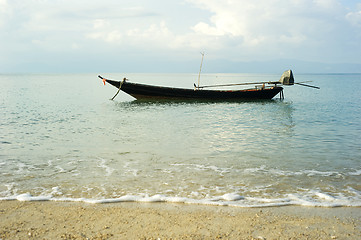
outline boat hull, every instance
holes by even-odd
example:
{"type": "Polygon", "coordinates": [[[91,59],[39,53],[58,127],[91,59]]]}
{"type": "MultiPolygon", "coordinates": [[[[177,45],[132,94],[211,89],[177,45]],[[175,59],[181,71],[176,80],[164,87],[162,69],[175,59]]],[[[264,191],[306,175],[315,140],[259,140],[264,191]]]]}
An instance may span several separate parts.
{"type": "Polygon", "coordinates": [[[278,86],[267,88],[261,89],[263,88],[256,89],[258,88],[243,90],[205,90],[177,88],[155,86],[135,83],[124,81],[123,82],[110,80],[105,80],[110,84],[128,94],[132,96],[138,100],[159,99],[194,99],[217,100],[248,100],[267,99],[271,99],[283,90],[283,88],[278,86]]]}

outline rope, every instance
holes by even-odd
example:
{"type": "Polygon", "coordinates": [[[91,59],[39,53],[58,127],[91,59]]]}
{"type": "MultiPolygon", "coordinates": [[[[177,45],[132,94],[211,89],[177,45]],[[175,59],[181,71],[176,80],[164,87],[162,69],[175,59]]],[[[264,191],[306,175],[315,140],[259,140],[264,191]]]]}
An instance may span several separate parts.
{"type": "Polygon", "coordinates": [[[120,84],[119,88],[117,92],[110,100],[114,100],[114,99],[118,94],[120,91],[122,86],[126,79],[125,77],[120,83],[120,84]]]}

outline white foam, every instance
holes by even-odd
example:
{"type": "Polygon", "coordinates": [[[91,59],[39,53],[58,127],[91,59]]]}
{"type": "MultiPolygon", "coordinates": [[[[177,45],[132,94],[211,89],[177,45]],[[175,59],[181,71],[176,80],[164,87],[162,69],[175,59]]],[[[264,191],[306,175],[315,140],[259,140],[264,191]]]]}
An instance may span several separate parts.
{"type": "MultiPolygon", "coordinates": [[[[53,164],[53,160],[48,160],[48,165],[50,168],[53,164]]],[[[57,158],[57,160],[58,160],[58,159],[57,158]]]]}
{"type": "Polygon", "coordinates": [[[116,170],[106,165],[107,161],[105,159],[101,159],[100,157],[100,163],[99,161],[98,167],[103,168],[105,170],[106,174],[106,176],[111,176],[112,174],[112,173],[116,170]]]}
{"type": "Polygon", "coordinates": [[[17,175],[21,175],[25,173],[27,173],[30,171],[27,169],[25,164],[20,162],[19,164],[18,162],[18,169],[15,171],[17,175]]]}
{"type": "Polygon", "coordinates": [[[361,201],[360,196],[355,198],[347,197],[346,197],[341,194],[337,194],[333,196],[329,194],[315,191],[309,191],[309,192],[302,195],[298,194],[288,194],[288,197],[293,200],[293,205],[309,206],[316,207],[356,207],[361,206],[361,201]]]}
{"type": "Polygon", "coordinates": [[[127,173],[131,173],[134,177],[135,175],[135,177],[139,175],[139,171],[141,170],[138,169],[130,168],[130,162],[126,162],[124,165],[124,172],[127,173]]]}
{"type": "Polygon", "coordinates": [[[27,193],[23,194],[21,194],[16,197],[16,200],[21,201],[47,201],[51,200],[51,196],[32,196],[31,194],[27,193]]]}
{"type": "Polygon", "coordinates": [[[356,172],[350,172],[347,174],[354,176],[360,176],[361,174],[361,169],[357,170],[354,171],[356,172]]]}
{"type": "Polygon", "coordinates": [[[0,192],[1,195],[7,196],[13,194],[15,194],[17,190],[16,189],[15,187],[17,184],[13,182],[12,183],[4,184],[4,186],[8,189],[4,190],[6,191],[0,192]]]}
{"type": "Polygon", "coordinates": [[[221,168],[216,166],[210,165],[206,166],[208,165],[194,164],[170,164],[173,166],[185,166],[189,168],[187,169],[191,169],[199,171],[207,171],[209,170],[220,173],[221,174],[225,173],[229,173],[231,169],[232,168],[221,168]]]}
{"type": "Polygon", "coordinates": [[[54,187],[53,186],[52,191],[50,194],[52,196],[57,195],[61,195],[64,193],[61,192],[59,187],[54,187]]]}
{"type": "MultiPolygon", "coordinates": [[[[314,176],[323,176],[327,177],[330,176],[343,177],[343,174],[338,172],[332,171],[320,171],[312,169],[311,170],[291,171],[286,171],[278,169],[270,168],[265,168],[267,167],[263,165],[261,166],[256,168],[252,168],[244,169],[243,172],[249,174],[261,173],[263,174],[267,173],[275,175],[284,176],[296,176],[305,175],[309,177],[314,176]]],[[[356,175],[360,175],[361,173],[361,169],[360,172],[355,172],[354,174],[356,175]]]]}
{"type": "Polygon", "coordinates": [[[135,196],[131,195],[126,195],[118,198],[106,199],[87,199],[83,200],[84,202],[96,204],[97,203],[109,203],[126,202],[136,202],[140,197],[135,196]]]}
{"type": "Polygon", "coordinates": [[[266,166],[264,165],[261,166],[256,168],[248,168],[243,170],[244,173],[256,173],[260,171],[265,171],[266,166]]]}
{"type": "Polygon", "coordinates": [[[163,202],[165,201],[165,197],[162,195],[155,195],[153,196],[148,196],[141,198],[140,198],[136,201],[141,202],[150,202],[148,203],[155,202],[163,202]]]}
{"type": "Polygon", "coordinates": [[[361,191],[359,190],[357,190],[349,186],[348,186],[346,190],[347,190],[348,193],[351,193],[351,195],[356,196],[361,196],[361,191]]]}
{"type": "Polygon", "coordinates": [[[246,199],[251,202],[262,203],[268,203],[276,204],[278,203],[289,204],[293,201],[289,198],[273,198],[275,199],[269,198],[252,197],[247,197],[246,199]]]}
{"type": "Polygon", "coordinates": [[[315,192],[315,195],[319,197],[321,199],[329,201],[335,201],[336,199],[336,198],[328,194],[317,192],[315,192]]]}
{"type": "Polygon", "coordinates": [[[223,200],[228,201],[234,201],[243,200],[244,198],[244,197],[238,194],[234,193],[227,193],[229,194],[224,194],[222,197],[223,200]]]}
{"type": "Polygon", "coordinates": [[[188,200],[188,198],[182,197],[168,197],[167,200],[167,202],[176,203],[186,203],[188,200]]]}
{"type": "Polygon", "coordinates": [[[308,176],[328,176],[337,175],[340,173],[335,172],[331,172],[327,171],[325,172],[314,170],[304,170],[306,171],[302,171],[308,176]]]}
{"type": "Polygon", "coordinates": [[[315,207],[361,207],[361,198],[360,194],[356,192],[354,197],[347,196],[347,197],[340,193],[338,194],[333,194],[316,191],[308,191],[301,193],[295,193],[285,194],[282,198],[264,197],[241,196],[237,193],[227,193],[219,196],[209,197],[198,199],[184,197],[168,196],[162,194],[158,194],[151,196],[145,194],[131,195],[126,195],[116,198],[75,198],[60,196],[61,194],[60,188],[54,186],[50,195],[45,195],[33,196],[29,193],[25,193],[17,195],[0,198],[0,200],[37,201],[58,201],[81,202],[94,204],[109,203],[134,202],[147,203],[154,203],[156,202],[173,203],[196,204],[203,205],[228,206],[237,207],[272,207],[292,205],[315,207]]]}
{"type": "Polygon", "coordinates": [[[67,171],[65,169],[59,166],[54,167],[58,170],[58,173],[64,173],[67,171]]]}

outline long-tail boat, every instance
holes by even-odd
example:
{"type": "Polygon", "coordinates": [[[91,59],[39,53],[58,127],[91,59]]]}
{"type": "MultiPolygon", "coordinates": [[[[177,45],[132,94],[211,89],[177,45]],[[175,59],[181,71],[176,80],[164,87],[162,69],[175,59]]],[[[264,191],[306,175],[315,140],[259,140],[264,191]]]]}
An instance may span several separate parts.
{"type": "Polygon", "coordinates": [[[217,85],[205,86],[201,86],[194,84],[194,89],[168,87],[148,85],[129,82],[125,77],[123,80],[119,81],[107,79],[99,75],[98,77],[102,79],[105,85],[106,82],[112,85],[118,89],[117,94],[112,99],[118,94],[120,90],[132,96],[138,100],[161,99],[172,99],[177,100],[193,99],[216,100],[247,100],[270,99],[274,98],[278,94],[280,93],[280,99],[284,98],[283,91],[283,87],[278,85],[292,85],[297,84],[310,87],[319,88],[314,86],[294,82],[293,74],[291,70],[287,70],[282,75],[279,81],[261,82],[217,85]],[[241,90],[207,90],[204,88],[222,87],[240,85],[249,85],[251,84],[256,85],[255,87],[241,90]]]}

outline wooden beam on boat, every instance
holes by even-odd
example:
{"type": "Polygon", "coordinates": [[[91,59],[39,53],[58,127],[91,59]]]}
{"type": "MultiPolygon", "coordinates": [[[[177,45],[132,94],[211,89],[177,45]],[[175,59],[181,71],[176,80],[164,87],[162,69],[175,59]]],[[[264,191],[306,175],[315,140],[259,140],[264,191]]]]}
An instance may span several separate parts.
{"type": "Polygon", "coordinates": [[[275,82],[259,82],[245,83],[229,84],[221,84],[202,86],[197,87],[199,88],[203,88],[220,87],[235,86],[246,85],[263,84],[281,84],[281,83],[277,81],[275,82]]]}

